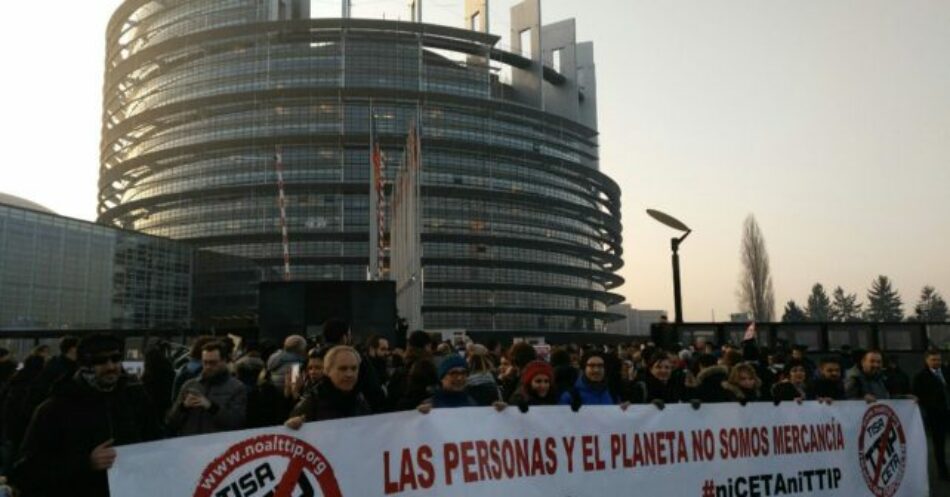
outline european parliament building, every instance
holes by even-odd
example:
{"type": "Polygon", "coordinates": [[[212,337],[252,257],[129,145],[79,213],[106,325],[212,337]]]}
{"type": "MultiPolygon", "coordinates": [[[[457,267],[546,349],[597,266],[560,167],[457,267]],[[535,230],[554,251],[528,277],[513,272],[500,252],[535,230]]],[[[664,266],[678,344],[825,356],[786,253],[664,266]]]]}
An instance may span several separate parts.
{"type": "Polygon", "coordinates": [[[414,22],[351,18],[346,0],[339,19],[310,19],[309,0],[125,0],[108,24],[97,223],[183,242],[220,256],[215,264],[195,270],[218,275],[215,310],[222,316],[252,316],[259,282],[282,279],[286,246],[293,280],[365,280],[371,256],[371,140],[380,143],[388,183],[402,161],[410,121],[418,122],[421,136],[421,248],[424,277],[423,315],[426,329],[462,329],[474,331],[601,332],[615,316],[606,309],[623,298],[610,291],[623,282],[616,273],[622,264],[619,186],[599,170],[593,44],[576,42],[574,19],[542,26],[540,0],[528,0],[511,8],[511,49],[499,47],[500,37],[488,32],[488,0],[460,0],[469,30],[424,23],[417,3],[414,22]],[[246,261],[236,270],[227,261],[246,261]]]}

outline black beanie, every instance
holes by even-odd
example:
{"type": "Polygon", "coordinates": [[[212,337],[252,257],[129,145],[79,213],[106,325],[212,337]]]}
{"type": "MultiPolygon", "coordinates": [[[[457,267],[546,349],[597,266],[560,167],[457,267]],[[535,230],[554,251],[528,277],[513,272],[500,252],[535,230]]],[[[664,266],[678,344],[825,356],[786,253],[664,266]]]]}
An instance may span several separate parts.
{"type": "Polygon", "coordinates": [[[89,365],[91,360],[95,355],[105,353],[119,351],[117,352],[124,353],[124,342],[114,335],[103,333],[95,333],[87,336],[81,339],[78,345],[77,349],[79,361],[85,365],[89,365]]]}

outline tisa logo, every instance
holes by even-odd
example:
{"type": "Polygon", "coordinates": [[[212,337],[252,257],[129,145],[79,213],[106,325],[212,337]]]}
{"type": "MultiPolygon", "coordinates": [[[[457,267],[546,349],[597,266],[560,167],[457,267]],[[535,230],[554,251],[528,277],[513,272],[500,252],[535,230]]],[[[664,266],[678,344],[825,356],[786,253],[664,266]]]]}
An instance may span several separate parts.
{"type": "Polygon", "coordinates": [[[859,440],[860,466],[866,483],[875,497],[892,497],[897,491],[903,478],[906,466],[906,439],[900,420],[891,408],[881,403],[870,407],[863,418],[859,440]]]}
{"type": "Polygon", "coordinates": [[[321,495],[325,497],[341,497],[339,486],[332,470],[324,456],[312,446],[299,439],[282,435],[262,435],[233,445],[204,469],[193,497],[313,497],[321,495]]]}

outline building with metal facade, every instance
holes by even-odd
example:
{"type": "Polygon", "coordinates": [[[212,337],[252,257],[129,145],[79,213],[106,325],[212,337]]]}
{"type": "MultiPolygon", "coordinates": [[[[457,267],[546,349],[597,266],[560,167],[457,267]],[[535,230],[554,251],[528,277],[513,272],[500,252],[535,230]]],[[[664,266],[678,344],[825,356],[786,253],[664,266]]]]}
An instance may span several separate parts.
{"type": "Polygon", "coordinates": [[[180,240],[220,254],[252,261],[261,270],[229,286],[221,300],[252,310],[258,281],[280,277],[284,263],[274,155],[281,148],[292,279],[299,280],[365,280],[369,261],[370,121],[386,156],[388,182],[401,162],[410,121],[419,118],[422,148],[422,252],[425,284],[423,313],[427,329],[451,328],[484,331],[602,331],[613,316],[606,307],[623,299],[610,291],[623,282],[616,272],[622,264],[619,186],[599,170],[592,44],[575,44],[573,20],[541,27],[539,0],[531,0],[512,8],[512,50],[498,48],[499,37],[485,32],[487,2],[468,1],[465,10],[474,30],[420,23],[361,19],[310,19],[306,0],[126,0],[113,15],[108,27],[98,214],[101,223],[180,240]]]}
{"type": "Polygon", "coordinates": [[[126,329],[187,328],[191,327],[192,271],[195,250],[183,243],[118,229],[56,215],[44,208],[22,201],[12,202],[9,196],[0,195],[0,330],[53,329],[126,329]]]}

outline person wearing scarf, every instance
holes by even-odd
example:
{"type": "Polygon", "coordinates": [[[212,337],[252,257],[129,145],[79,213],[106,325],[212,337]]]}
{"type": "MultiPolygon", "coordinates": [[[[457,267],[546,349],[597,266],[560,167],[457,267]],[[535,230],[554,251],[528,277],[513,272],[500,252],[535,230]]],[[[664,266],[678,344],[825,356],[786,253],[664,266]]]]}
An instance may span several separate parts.
{"type": "Polygon", "coordinates": [[[141,383],[123,371],[124,343],[112,334],[94,334],[83,338],[78,345],[78,356],[81,366],[72,378],[65,379],[56,385],[50,398],[37,408],[24,438],[20,459],[9,476],[11,483],[25,495],[42,496],[108,497],[107,471],[119,456],[114,447],[159,439],[162,435],[160,421],[141,383]]]}
{"type": "Polygon", "coordinates": [[[451,354],[441,361],[438,368],[438,376],[440,383],[433,395],[419,406],[418,410],[423,413],[427,413],[433,408],[452,408],[477,406],[478,404],[466,391],[468,375],[468,365],[464,358],[456,354],[451,354]]]}
{"type": "Polygon", "coordinates": [[[612,405],[617,403],[613,396],[610,392],[606,380],[606,357],[604,353],[594,350],[585,354],[581,362],[582,372],[572,388],[561,395],[559,404],[572,406],[572,408],[578,408],[583,405],[612,405]]]}
{"type": "Polygon", "coordinates": [[[362,394],[355,389],[358,380],[361,357],[356,350],[349,346],[341,345],[329,349],[324,358],[324,377],[316,387],[308,390],[291,412],[290,417],[284,425],[292,429],[298,429],[306,422],[346,418],[367,415],[371,413],[370,407],[362,394]]]}
{"type": "Polygon", "coordinates": [[[647,402],[653,402],[658,400],[665,404],[679,402],[685,399],[685,386],[682,382],[682,377],[673,377],[673,364],[668,354],[663,351],[658,351],[649,360],[645,381],[647,392],[647,402]]]}
{"type": "Polygon", "coordinates": [[[806,389],[807,368],[804,362],[795,358],[789,360],[786,364],[787,377],[782,381],[772,386],[772,398],[776,401],[782,401],[803,400],[807,398],[806,389]]]}

